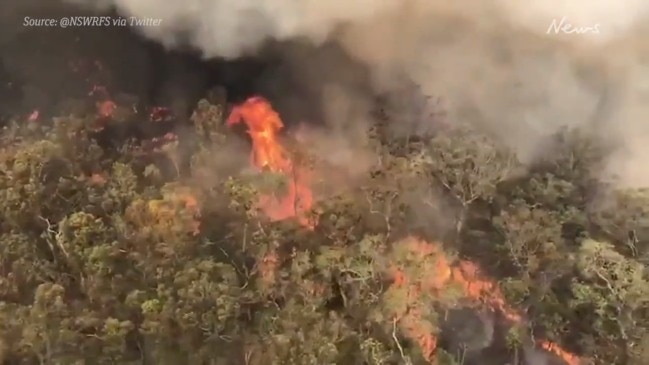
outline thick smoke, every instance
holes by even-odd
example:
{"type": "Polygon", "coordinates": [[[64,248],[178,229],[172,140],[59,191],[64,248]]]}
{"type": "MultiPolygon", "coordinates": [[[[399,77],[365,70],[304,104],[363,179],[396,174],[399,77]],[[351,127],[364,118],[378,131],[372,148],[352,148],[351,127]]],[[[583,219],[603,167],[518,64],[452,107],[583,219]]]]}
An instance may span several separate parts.
{"type": "MultiPolygon", "coordinates": [[[[354,1],[288,0],[193,0],[178,2],[155,0],[69,0],[100,8],[114,7],[125,16],[163,18],[162,26],[142,28],[144,34],[169,46],[188,43],[202,50],[206,58],[217,56],[231,58],[253,53],[268,40],[300,39],[318,44],[330,39],[338,42],[355,58],[371,68],[375,91],[389,91],[395,87],[395,76],[409,75],[427,94],[445,97],[451,120],[468,121],[495,133],[517,151],[522,160],[532,160],[543,151],[545,138],[563,126],[591,127],[621,146],[618,153],[611,157],[608,173],[620,175],[620,182],[626,185],[649,185],[649,169],[642,159],[648,151],[649,129],[641,120],[649,112],[647,103],[649,39],[647,26],[642,27],[648,18],[649,2],[642,0],[549,0],[545,1],[487,0],[476,2],[451,2],[439,0],[358,0],[354,1]]],[[[334,100],[330,123],[337,125],[352,124],[367,117],[357,109],[350,115],[336,114],[342,99],[347,104],[367,105],[366,95],[333,85],[339,94],[334,100]]],[[[328,67],[334,69],[340,65],[333,62],[328,67]]]]}
{"type": "Polygon", "coordinates": [[[358,0],[346,3],[336,1],[326,2],[315,0],[304,0],[300,1],[284,0],[263,1],[257,0],[194,0],[173,3],[161,0],[68,0],[74,3],[86,4],[104,10],[114,7],[123,15],[163,19],[160,27],[142,27],[142,32],[168,46],[184,45],[188,43],[201,49],[206,57],[214,57],[235,58],[256,52],[266,40],[290,40],[299,37],[304,37],[315,43],[323,43],[340,24],[370,19],[376,15],[397,8],[399,1],[395,0],[376,1],[372,0],[358,0]]]}

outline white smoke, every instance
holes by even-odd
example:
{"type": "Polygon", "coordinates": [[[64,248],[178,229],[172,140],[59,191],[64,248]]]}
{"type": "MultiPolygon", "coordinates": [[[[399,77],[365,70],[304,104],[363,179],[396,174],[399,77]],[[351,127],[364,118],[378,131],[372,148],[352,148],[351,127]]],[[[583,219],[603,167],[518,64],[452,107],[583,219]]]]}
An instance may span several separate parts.
{"type": "Polygon", "coordinates": [[[555,356],[544,350],[536,348],[532,346],[524,346],[523,350],[524,360],[525,358],[524,365],[553,365],[563,363],[560,361],[555,356]]]}
{"type": "Polygon", "coordinates": [[[271,1],[249,0],[193,0],[178,2],[159,0],[70,0],[70,2],[94,6],[98,9],[103,10],[113,6],[123,15],[141,18],[163,19],[160,26],[140,28],[144,34],[169,46],[173,46],[181,42],[187,42],[203,51],[206,57],[236,58],[245,54],[253,53],[267,40],[287,40],[299,37],[305,37],[315,43],[321,43],[342,23],[363,20],[396,8],[400,2],[396,0],[361,0],[351,1],[345,4],[337,1],[328,2],[316,0],[275,0],[271,1]]]}
{"type": "MultiPolygon", "coordinates": [[[[392,75],[405,73],[421,85],[426,92],[447,99],[450,118],[470,121],[499,134],[503,141],[516,149],[522,159],[531,159],[543,152],[544,138],[562,126],[592,126],[625,146],[609,161],[610,173],[621,175],[621,183],[633,185],[649,185],[649,167],[642,161],[649,151],[649,133],[642,118],[649,113],[647,85],[649,78],[649,31],[641,25],[649,18],[649,2],[642,0],[549,0],[545,1],[485,0],[479,2],[432,0],[360,0],[350,1],[328,0],[188,0],[184,1],[144,0],[68,0],[99,8],[113,7],[126,16],[162,18],[162,26],[141,28],[144,34],[169,46],[187,42],[201,49],[207,57],[217,56],[232,58],[255,52],[267,40],[303,39],[318,44],[327,39],[338,41],[352,56],[372,68],[376,88],[389,90],[393,83],[392,75]]],[[[337,118],[355,119],[352,115],[337,118]]]]}
{"type": "Polygon", "coordinates": [[[590,1],[576,0],[551,0],[540,2],[530,1],[500,0],[501,4],[505,10],[504,14],[513,22],[535,32],[543,31],[547,34],[553,21],[559,22],[563,19],[576,27],[591,27],[599,24],[599,32],[590,31],[582,33],[582,38],[587,38],[589,42],[602,43],[625,36],[631,27],[647,15],[649,7],[645,0],[630,0],[619,3],[608,0],[594,0],[590,1]]]}

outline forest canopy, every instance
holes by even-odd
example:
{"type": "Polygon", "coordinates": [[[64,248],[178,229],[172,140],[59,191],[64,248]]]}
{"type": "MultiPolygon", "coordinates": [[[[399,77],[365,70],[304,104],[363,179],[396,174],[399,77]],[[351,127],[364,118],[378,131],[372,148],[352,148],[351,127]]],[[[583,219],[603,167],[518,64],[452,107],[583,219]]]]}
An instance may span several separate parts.
{"type": "Polygon", "coordinates": [[[594,137],[580,130],[566,130],[556,136],[551,154],[531,166],[524,166],[490,136],[458,121],[443,121],[428,136],[396,137],[381,123],[370,126],[368,147],[376,158],[362,176],[346,184],[345,175],[281,131],[282,121],[265,99],[255,98],[235,108],[231,115],[221,102],[201,100],[185,129],[151,139],[111,138],[128,135],[119,119],[132,117],[120,102],[100,107],[100,117],[112,120],[97,127],[97,113],[67,109],[50,123],[37,118],[24,118],[2,129],[0,162],[0,360],[7,364],[372,364],[645,364],[649,358],[649,285],[647,275],[649,232],[649,191],[617,190],[596,179],[603,152],[594,137]],[[238,148],[253,149],[251,158],[232,152],[238,148]],[[248,135],[235,132],[241,122],[248,135]]]}

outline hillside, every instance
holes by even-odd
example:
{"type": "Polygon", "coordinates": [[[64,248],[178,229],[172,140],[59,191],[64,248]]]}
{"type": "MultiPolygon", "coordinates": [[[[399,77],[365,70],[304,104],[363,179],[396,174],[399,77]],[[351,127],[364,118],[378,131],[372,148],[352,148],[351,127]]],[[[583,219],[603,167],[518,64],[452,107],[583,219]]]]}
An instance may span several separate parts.
{"type": "Polygon", "coordinates": [[[146,141],[119,140],[117,145],[96,138],[129,107],[116,100],[108,116],[89,108],[72,108],[54,121],[23,117],[3,130],[0,174],[0,358],[7,364],[580,364],[646,364],[649,320],[645,305],[649,292],[646,273],[649,195],[643,191],[617,191],[596,179],[602,150],[595,139],[581,130],[566,130],[555,138],[554,152],[533,166],[524,166],[485,135],[457,121],[445,121],[429,134],[410,139],[391,137],[380,123],[371,126],[366,147],[376,158],[351,181],[333,170],[298,137],[283,134],[282,119],[265,99],[257,97],[231,109],[202,100],[184,132],[146,141]],[[249,138],[229,127],[243,122],[249,138]]]}

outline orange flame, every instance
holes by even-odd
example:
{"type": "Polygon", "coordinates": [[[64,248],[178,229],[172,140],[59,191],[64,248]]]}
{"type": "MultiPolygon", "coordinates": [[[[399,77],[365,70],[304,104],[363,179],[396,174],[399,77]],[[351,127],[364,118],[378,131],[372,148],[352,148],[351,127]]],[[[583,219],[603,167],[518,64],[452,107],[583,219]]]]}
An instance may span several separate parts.
{"type": "Polygon", "coordinates": [[[101,102],[97,103],[97,112],[99,117],[102,118],[109,118],[113,116],[113,114],[117,108],[117,106],[114,102],[110,100],[108,100],[101,102]]]}
{"type": "Polygon", "coordinates": [[[280,198],[275,195],[263,195],[259,202],[260,207],[271,220],[282,220],[297,217],[301,224],[311,227],[313,223],[307,218],[307,213],[311,209],[313,198],[311,190],[305,183],[307,179],[306,173],[294,165],[278,138],[278,134],[284,125],[279,115],[267,100],[261,97],[252,97],[233,109],[227,121],[229,127],[241,122],[245,123],[248,128],[248,133],[252,139],[253,149],[251,156],[251,163],[260,170],[266,169],[272,172],[282,174],[288,178],[288,192],[280,198]]]}
{"type": "Polygon", "coordinates": [[[540,344],[543,349],[554,354],[559,357],[563,360],[569,365],[580,365],[580,358],[576,355],[569,352],[565,350],[558,345],[554,343],[547,341],[542,341],[540,344]]]}
{"type": "MultiPolygon", "coordinates": [[[[463,295],[473,301],[486,305],[499,312],[510,321],[517,323],[523,321],[523,317],[507,304],[503,295],[494,281],[480,277],[480,268],[470,261],[461,261],[453,266],[438,246],[412,237],[402,243],[413,259],[420,265],[425,265],[420,272],[432,272],[432,275],[419,278],[410,277],[404,268],[393,266],[391,272],[393,281],[391,288],[406,288],[409,307],[395,314],[395,321],[400,322],[400,327],[405,335],[418,343],[425,357],[430,361],[436,349],[437,339],[425,326],[419,325],[422,320],[417,298],[423,291],[437,293],[450,285],[455,285],[462,289],[463,295]]],[[[580,361],[579,357],[563,349],[557,344],[547,341],[542,341],[539,346],[559,357],[568,365],[579,365],[580,361]]]]}

